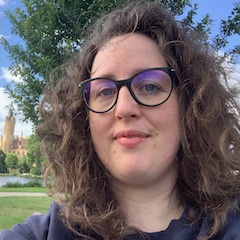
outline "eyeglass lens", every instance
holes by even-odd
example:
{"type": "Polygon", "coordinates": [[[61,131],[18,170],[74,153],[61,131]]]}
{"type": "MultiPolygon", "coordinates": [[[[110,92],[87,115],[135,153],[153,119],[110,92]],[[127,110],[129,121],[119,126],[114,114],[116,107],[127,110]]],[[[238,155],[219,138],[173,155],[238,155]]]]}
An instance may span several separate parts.
{"type": "MultiPolygon", "coordinates": [[[[172,87],[172,83],[171,78],[168,73],[163,70],[157,69],[151,69],[138,73],[128,80],[124,80],[129,83],[129,90],[133,97],[138,103],[148,106],[153,106],[158,105],[167,100],[171,93],[172,87]]],[[[90,81],[85,85],[84,90],[84,95],[85,101],[89,108],[94,111],[99,112],[103,112],[107,111],[113,107],[117,100],[119,91],[117,81],[105,78],[98,78],[90,81]]]]}

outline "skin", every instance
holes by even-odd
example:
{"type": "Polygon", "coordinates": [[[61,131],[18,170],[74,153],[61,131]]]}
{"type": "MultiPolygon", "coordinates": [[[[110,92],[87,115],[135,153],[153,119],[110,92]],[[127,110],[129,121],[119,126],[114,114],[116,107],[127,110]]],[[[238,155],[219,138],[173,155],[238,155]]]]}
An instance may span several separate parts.
{"type": "MultiPolygon", "coordinates": [[[[170,97],[164,104],[154,107],[148,107],[139,105],[132,97],[128,90],[125,86],[120,89],[119,96],[116,106],[108,112],[103,114],[99,114],[89,111],[89,121],[91,134],[94,147],[101,161],[114,178],[117,191],[126,211],[127,223],[140,228],[145,231],[155,231],[165,229],[173,218],[177,218],[181,215],[176,192],[174,189],[177,177],[177,155],[180,144],[180,127],[178,94],[174,88],[170,97]]],[[[94,60],[91,73],[91,78],[102,77],[108,77],[116,80],[120,80],[128,78],[140,71],[145,69],[157,67],[168,67],[168,66],[159,48],[154,41],[142,35],[133,33],[135,34],[123,35],[113,38],[103,46],[97,54],[94,60]]]]}

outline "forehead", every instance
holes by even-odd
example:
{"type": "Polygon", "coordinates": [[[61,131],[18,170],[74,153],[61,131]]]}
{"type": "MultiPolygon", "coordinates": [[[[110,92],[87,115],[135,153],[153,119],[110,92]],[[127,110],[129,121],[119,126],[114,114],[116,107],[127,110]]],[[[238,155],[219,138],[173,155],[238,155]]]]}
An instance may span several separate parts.
{"type": "Polygon", "coordinates": [[[115,37],[111,39],[100,48],[94,59],[91,71],[91,76],[94,77],[97,72],[106,71],[113,71],[121,69],[121,71],[128,71],[133,70],[133,73],[144,69],[156,67],[166,67],[167,65],[160,48],[155,41],[143,35],[135,33],[130,34],[126,34],[115,37]]]}

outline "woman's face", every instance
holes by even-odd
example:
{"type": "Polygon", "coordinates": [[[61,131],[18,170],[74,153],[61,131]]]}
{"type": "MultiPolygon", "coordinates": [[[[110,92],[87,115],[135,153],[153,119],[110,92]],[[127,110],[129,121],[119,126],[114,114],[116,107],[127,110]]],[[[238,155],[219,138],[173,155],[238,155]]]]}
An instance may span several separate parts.
{"type": "MultiPolygon", "coordinates": [[[[114,108],[108,112],[100,114],[89,111],[89,121],[91,134],[94,147],[99,157],[103,164],[118,183],[123,185],[136,186],[147,186],[150,184],[162,184],[172,182],[176,180],[177,172],[177,162],[176,158],[180,144],[180,133],[179,104],[178,95],[174,89],[169,99],[161,105],[154,107],[149,107],[140,105],[134,100],[126,86],[120,88],[118,100],[114,108]]],[[[113,38],[103,46],[97,54],[94,60],[91,72],[91,78],[106,77],[118,80],[126,79],[141,71],[149,68],[164,67],[168,66],[161,52],[155,42],[145,36],[138,34],[131,34],[129,35],[123,35],[113,38]]]]}

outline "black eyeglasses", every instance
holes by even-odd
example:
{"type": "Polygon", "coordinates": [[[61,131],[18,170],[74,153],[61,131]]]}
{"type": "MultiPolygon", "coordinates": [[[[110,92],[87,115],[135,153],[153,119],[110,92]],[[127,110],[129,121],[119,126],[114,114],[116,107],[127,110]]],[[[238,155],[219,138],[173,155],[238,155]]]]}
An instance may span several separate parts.
{"type": "Polygon", "coordinates": [[[83,98],[85,104],[88,109],[96,113],[104,113],[112,109],[117,102],[120,88],[123,86],[126,86],[134,99],[137,103],[146,106],[153,107],[162,104],[167,101],[171,94],[173,89],[175,72],[175,68],[166,67],[161,68],[152,68],[144,70],[134,75],[128,79],[124,80],[115,80],[108,78],[100,78],[88,79],[80,83],[79,85],[83,98]]]}

